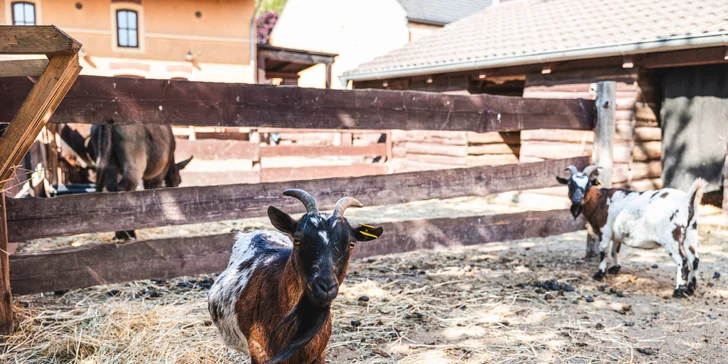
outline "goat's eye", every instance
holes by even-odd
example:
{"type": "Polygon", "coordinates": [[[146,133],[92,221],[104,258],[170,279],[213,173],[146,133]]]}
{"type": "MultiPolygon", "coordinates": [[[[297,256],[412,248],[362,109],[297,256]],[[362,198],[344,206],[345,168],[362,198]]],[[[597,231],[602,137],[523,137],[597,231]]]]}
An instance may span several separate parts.
{"type": "Polygon", "coordinates": [[[294,237],[293,241],[294,245],[298,246],[299,244],[300,246],[301,242],[300,238],[294,237]]]}
{"type": "Polygon", "coordinates": [[[349,248],[352,249],[356,246],[356,243],[354,242],[350,242],[349,244],[349,248]]]}

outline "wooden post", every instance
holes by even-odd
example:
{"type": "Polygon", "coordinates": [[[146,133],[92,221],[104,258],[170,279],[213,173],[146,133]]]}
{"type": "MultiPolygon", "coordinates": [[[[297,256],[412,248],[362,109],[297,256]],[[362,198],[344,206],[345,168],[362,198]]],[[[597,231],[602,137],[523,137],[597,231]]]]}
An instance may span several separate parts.
{"type": "Polygon", "coordinates": [[[10,287],[9,268],[9,255],[6,210],[5,196],[2,191],[3,185],[0,183],[0,335],[9,335],[13,333],[14,325],[14,321],[12,301],[12,296],[10,287]]]}
{"type": "Polygon", "coordinates": [[[726,153],[725,160],[724,159],[723,180],[723,209],[724,213],[728,213],[728,153],[726,153]]]}
{"type": "Polygon", "coordinates": [[[326,64],[325,87],[326,89],[330,89],[331,88],[332,76],[332,65],[330,64],[326,64]]]}
{"type": "MultiPolygon", "coordinates": [[[[601,167],[599,181],[606,187],[612,187],[613,153],[613,148],[615,129],[616,97],[616,81],[604,81],[597,84],[597,95],[595,104],[597,121],[595,127],[595,133],[592,154],[592,159],[593,163],[601,167]]],[[[597,256],[599,252],[598,248],[599,242],[595,239],[588,236],[587,239],[586,258],[597,256]]]]}
{"type": "Polygon", "coordinates": [[[597,122],[595,128],[595,132],[592,156],[593,163],[601,167],[600,172],[600,182],[607,187],[611,187],[612,183],[613,155],[613,148],[615,129],[616,99],[616,81],[605,81],[597,83],[597,95],[596,102],[597,122]]]}

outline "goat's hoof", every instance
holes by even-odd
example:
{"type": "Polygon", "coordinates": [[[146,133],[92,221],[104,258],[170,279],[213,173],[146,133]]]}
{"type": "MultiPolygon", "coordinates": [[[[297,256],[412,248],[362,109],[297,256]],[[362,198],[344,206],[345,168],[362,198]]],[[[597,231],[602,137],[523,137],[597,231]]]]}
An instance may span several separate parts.
{"type": "Polygon", "coordinates": [[[618,274],[621,268],[621,266],[617,265],[615,266],[613,266],[608,269],[608,273],[610,274],[614,274],[614,275],[618,274]]]}
{"type": "Polygon", "coordinates": [[[602,281],[605,275],[605,273],[600,270],[595,274],[594,273],[593,279],[597,281],[602,281]]]}
{"type": "Polygon", "coordinates": [[[693,278],[689,284],[687,286],[687,294],[693,296],[697,287],[697,284],[696,279],[694,276],[693,278]]]}
{"type": "Polygon", "coordinates": [[[674,292],[673,297],[678,298],[685,298],[689,297],[688,288],[685,286],[681,286],[674,290],[674,292]]]}

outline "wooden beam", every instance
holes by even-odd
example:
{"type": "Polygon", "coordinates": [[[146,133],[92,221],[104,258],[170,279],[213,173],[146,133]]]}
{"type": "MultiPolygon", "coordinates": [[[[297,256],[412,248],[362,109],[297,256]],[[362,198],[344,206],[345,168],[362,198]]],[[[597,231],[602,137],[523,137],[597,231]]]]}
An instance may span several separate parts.
{"type": "Polygon", "coordinates": [[[15,59],[13,60],[8,60],[0,61],[0,78],[12,77],[39,76],[44,72],[48,64],[48,59],[15,59]]]}
{"type": "Polygon", "coordinates": [[[40,131],[47,122],[76,79],[81,69],[77,54],[71,55],[55,55],[50,60],[48,66],[28,95],[0,140],[0,183],[6,180],[13,173],[12,168],[19,163],[40,131]]]}
{"type": "Polygon", "coordinates": [[[268,79],[278,78],[285,79],[293,79],[298,80],[300,76],[296,73],[288,72],[278,72],[266,71],[264,76],[268,79]]]}
{"type": "Polygon", "coordinates": [[[56,27],[52,25],[50,26],[0,26],[0,54],[23,54],[70,55],[75,54],[81,49],[81,44],[77,41],[56,27]]]}
{"type": "Polygon", "coordinates": [[[699,49],[693,49],[677,51],[647,54],[643,55],[639,58],[637,63],[639,67],[647,69],[656,68],[678,67],[702,65],[724,63],[728,62],[726,58],[726,47],[718,47],[699,49]]]}
{"type": "Polygon", "coordinates": [[[12,306],[12,297],[9,270],[9,247],[8,232],[6,222],[6,204],[5,195],[2,191],[2,184],[0,184],[0,335],[9,335],[13,333],[14,325],[14,318],[12,306]]]}
{"type": "MultiPolygon", "coordinates": [[[[16,294],[27,294],[80,288],[103,284],[145,279],[167,279],[180,276],[220,272],[226,267],[235,238],[234,233],[199,237],[180,237],[116,244],[106,243],[46,252],[13,255],[10,261],[12,274],[11,285],[16,294]]],[[[384,233],[380,239],[358,244],[353,255],[357,258],[425,249],[446,248],[559,234],[584,229],[582,219],[574,220],[566,209],[549,211],[534,211],[511,214],[407,221],[392,223],[376,224],[383,227],[384,233]]]]}
{"type": "Polygon", "coordinates": [[[282,195],[282,191],[289,188],[299,188],[312,192],[322,209],[331,207],[343,196],[354,196],[367,206],[402,203],[437,198],[441,199],[468,196],[482,196],[504,192],[556,186],[555,175],[571,164],[583,169],[590,161],[586,156],[561,160],[525,164],[466,168],[372,176],[271,183],[193,187],[112,193],[96,193],[62,196],[50,199],[8,199],[8,229],[11,240],[19,242],[43,237],[64,236],[85,233],[118,231],[144,228],[229,220],[265,216],[268,206],[274,205],[290,212],[303,212],[300,202],[282,195]]]}
{"type": "Polygon", "coordinates": [[[331,88],[332,76],[332,65],[330,64],[326,64],[325,75],[325,87],[326,89],[330,89],[331,88]]]}
{"type": "MultiPolygon", "coordinates": [[[[593,163],[601,167],[599,180],[606,187],[612,187],[613,151],[615,130],[616,98],[616,90],[617,86],[615,81],[602,81],[597,83],[596,112],[596,123],[594,135],[594,142],[592,152],[592,157],[593,163]]],[[[588,234],[587,239],[585,258],[589,259],[598,255],[599,251],[599,241],[588,234]]]]}
{"type": "MultiPolygon", "coordinates": [[[[380,129],[473,131],[478,132],[503,131],[516,131],[524,129],[568,129],[591,130],[593,126],[593,101],[581,99],[528,99],[487,95],[452,95],[411,91],[361,90],[343,90],[200,82],[174,82],[166,80],[81,76],[58,109],[51,121],[59,123],[72,123],[159,124],[207,126],[231,126],[318,129],[380,129]]],[[[8,120],[17,102],[32,85],[27,79],[9,78],[0,80],[0,121],[8,120]]]]}
{"type": "Polygon", "coordinates": [[[365,156],[369,157],[382,156],[386,155],[386,144],[381,143],[362,146],[334,146],[312,145],[299,145],[295,144],[283,145],[268,145],[260,147],[260,158],[273,157],[312,157],[335,156],[339,157],[348,156],[365,156]]]}
{"type": "Polygon", "coordinates": [[[612,81],[602,81],[597,84],[597,96],[596,100],[597,110],[597,121],[595,129],[592,153],[592,159],[596,165],[600,166],[600,180],[605,187],[611,187],[612,181],[613,154],[615,127],[616,99],[616,82],[612,81]]]}

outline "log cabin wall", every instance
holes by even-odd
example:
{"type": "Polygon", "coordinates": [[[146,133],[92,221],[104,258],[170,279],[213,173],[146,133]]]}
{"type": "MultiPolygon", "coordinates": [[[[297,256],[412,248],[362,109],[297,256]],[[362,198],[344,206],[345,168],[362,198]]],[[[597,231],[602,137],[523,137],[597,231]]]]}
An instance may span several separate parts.
{"type": "MultiPolygon", "coordinates": [[[[656,88],[649,77],[644,77],[635,69],[589,69],[542,74],[527,74],[523,97],[542,98],[595,98],[595,82],[606,80],[617,80],[617,105],[614,148],[614,163],[612,183],[616,187],[625,187],[640,190],[657,188],[661,186],[660,178],[661,168],[661,133],[654,110],[660,110],[653,101],[656,88]]],[[[590,131],[556,130],[531,130],[521,132],[520,162],[532,162],[565,158],[572,156],[591,156],[594,133],[590,131]]]]}
{"type": "Polygon", "coordinates": [[[408,131],[396,130],[392,132],[393,150],[392,168],[394,172],[404,172],[488,165],[496,165],[518,163],[518,158],[520,138],[518,132],[506,133],[493,132],[489,133],[431,131],[408,131]]]}

